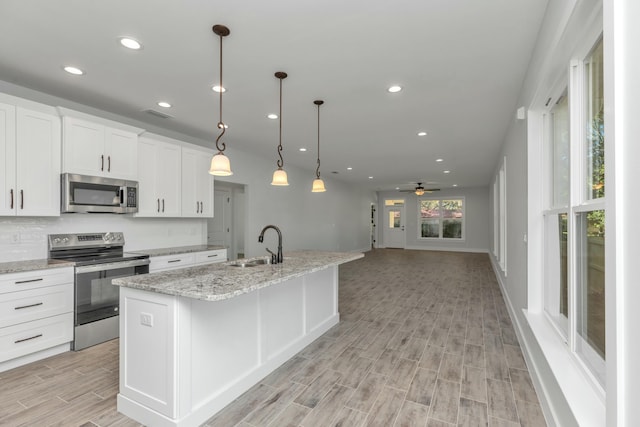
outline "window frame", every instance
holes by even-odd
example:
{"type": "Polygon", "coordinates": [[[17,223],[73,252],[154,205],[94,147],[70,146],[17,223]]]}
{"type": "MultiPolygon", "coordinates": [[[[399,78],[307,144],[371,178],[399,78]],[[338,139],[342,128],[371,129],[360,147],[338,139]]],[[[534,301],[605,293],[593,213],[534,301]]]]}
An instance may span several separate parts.
{"type": "Polygon", "coordinates": [[[466,238],[466,200],[464,196],[438,197],[428,196],[430,197],[417,197],[417,240],[422,241],[457,242],[463,242],[466,238]],[[421,208],[422,202],[427,200],[435,201],[436,199],[439,203],[439,208],[441,211],[441,204],[443,200],[460,200],[462,203],[461,231],[461,237],[457,238],[443,237],[443,222],[446,218],[441,215],[438,219],[439,223],[439,237],[422,237],[422,223],[421,208]]]}

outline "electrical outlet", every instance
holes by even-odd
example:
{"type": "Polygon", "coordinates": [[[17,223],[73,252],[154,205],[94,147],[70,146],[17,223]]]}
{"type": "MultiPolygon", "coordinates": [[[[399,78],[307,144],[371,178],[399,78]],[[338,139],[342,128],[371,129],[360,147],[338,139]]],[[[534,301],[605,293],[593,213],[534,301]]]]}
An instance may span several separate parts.
{"type": "Polygon", "coordinates": [[[144,313],[144,312],[140,314],[140,322],[141,324],[146,326],[153,327],[153,315],[149,313],[144,313]]]}

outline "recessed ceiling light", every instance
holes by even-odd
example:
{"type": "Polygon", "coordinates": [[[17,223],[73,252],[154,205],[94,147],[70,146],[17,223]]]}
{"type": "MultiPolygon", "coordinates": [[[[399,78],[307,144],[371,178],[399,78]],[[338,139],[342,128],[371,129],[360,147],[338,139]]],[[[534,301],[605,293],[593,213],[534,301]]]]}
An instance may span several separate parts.
{"type": "Polygon", "coordinates": [[[223,93],[227,91],[226,90],[223,86],[222,88],[218,85],[216,85],[212,87],[212,89],[214,92],[218,92],[218,93],[222,91],[223,93]]]}
{"type": "Polygon", "coordinates": [[[278,118],[278,115],[272,113],[267,115],[267,118],[274,120],[278,118]]]}
{"type": "Polygon", "coordinates": [[[451,172],[449,170],[445,170],[444,172],[443,170],[443,173],[448,174],[451,172]]]}
{"type": "Polygon", "coordinates": [[[351,170],[354,168],[351,167],[347,167],[347,170],[351,170]]]}
{"type": "Polygon", "coordinates": [[[170,108],[171,106],[171,104],[167,102],[163,101],[159,102],[158,101],[157,105],[164,108],[170,108]]]}
{"type": "Polygon", "coordinates": [[[136,40],[129,37],[121,37],[119,40],[121,45],[127,48],[134,50],[138,50],[142,48],[142,45],[137,41],[136,40]]]}
{"type": "Polygon", "coordinates": [[[436,162],[443,162],[443,159],[442,158],[438,158],[437,160],[436,158],[436,162]]]}
{"type": "Polygon", "coordinates": [[[372,179],[373,179],[373,176],[370,176],[367,178],[372,179]]]}
{"type": "Polygon", "coordinates": [[[397,187],[396,186],[395,190],[399,190],[401,188],[397,187]]]}
{"type": "Polygon", "coordinates": [[[387,90],[391,93],[396,93],[401,91],[402,89],[402,87],[398,85],[392,85],[394,86],[390,86],[387,90]]]}
{"type": "Polygon", "coordinates": [[[307,150],[307,149],[303,147],[304,148],[300,148],[299,151],[304,152],[308,151],[307,150]]]}
{"type": "Polygon", "coordinates": [[[419,131],[417,135],[420,136],[426,136],[427,134],[427,132],[423,131],[420,132],[419,131]]]}
{"type": "Polygon", "coordinates": [[[67,72],[74,75],[83,75],[84,73],[84,71],[76,67],[70,66],[65,66],[64,69],[67,72]]]}
{"type": "Polygon", "coordinates": [[[459,186],[456,184],[451,185],[454,187],[455,187],[459,186]]]}

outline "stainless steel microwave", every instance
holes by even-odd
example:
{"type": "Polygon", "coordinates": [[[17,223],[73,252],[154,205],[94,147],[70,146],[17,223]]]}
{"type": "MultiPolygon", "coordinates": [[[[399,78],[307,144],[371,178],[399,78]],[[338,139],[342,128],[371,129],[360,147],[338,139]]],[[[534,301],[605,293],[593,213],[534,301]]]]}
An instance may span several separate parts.
{"type": "Polygon", "coordinates": [[[100,177],[65,173],[61,175],[61,213],[111,213],[122,214],[138,212],[138,182],[100,177]]]}

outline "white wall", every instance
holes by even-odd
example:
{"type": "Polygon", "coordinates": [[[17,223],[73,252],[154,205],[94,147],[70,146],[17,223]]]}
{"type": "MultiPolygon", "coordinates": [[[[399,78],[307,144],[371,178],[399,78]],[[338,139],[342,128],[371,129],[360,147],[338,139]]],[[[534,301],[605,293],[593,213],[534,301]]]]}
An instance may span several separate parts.
{"type": "MultiPolygon", "coordinates": [[[[534,220],[541,212],[533,212],[529,203],[539,196],[528,192],[540,190],[536,185],[528,186],[528,154],[537,150],[536,141],[528,141],[527,128],[528,120],[517,120],[516,109],[523,105],[527,110],[539,108],[546,102],[546,98],[564,79],[568,79],[568,70],[572,53],[585,41],[589,32],[593,32],[593,20],[601,10],[601,2],[594,0],[577,1],[573,0],[553,1],[548,2],[546,14],[518,101],[514,108],[512,121],[507,131],[500,155],[496,160],[495,175],[499,171],[501,159],[506,156],[507,170],[507,248],[508,254],[507,275],[502,273],[492,252],[490,254],[529,367],[534,371],[532,377],[550,425],[567,426],[578,425],[577,416],[573,412],[533,331],[527,319],[527,311],[533,294],[542,285],[540,276],[535,274],[539,266],[527,264],[531,256],[539,256],[542,249],[537,235],[526,235],[530,231],[529,214],[534,220]]],[[[489,208],[493,218],[493,202],[489,208]]],[[[492,220],[489,225],[494,234],[492,220]]],[[[574,382],[574,388],[580,386],[574,382]]]]}
{"type": "Polygon", "coordinates": [[[267,160],[229,147],[227,151],[234,175],[216,180],[231,182],[245,185],[244,211],[246,216],[245,237],[245,255],[249,257],[265,254],[265,245],[274,251],[276,246],[276,232],[267,231],[264,244],[258,243],[258,236],[265,225],[272,224],[277,226],[282,230],[284,250],[309,249],[336,251],[365,251],[369,249],[370,205],[375,199],[375,193],[353,187],[327,177],[323,177],[327,191],[323,193],[311,193],[311,185],[315,175],[313,171],[308,171],[286,165],[286,152],[285,154],[285,167],[290,185],[286,187],[278,187],[270,185],[273,171],[276,169],[275,158],[267,160]]]}
{"type": "Polygon", "coordinates": [[[472,252],[488,252],[490,249],[488,225],[490,221],[490,193],[488,187],[472,187],[468,188],[456,188],[444,189],[436,193],[432,193],[432,196],[440,198],[453,197],[465,197],[465,239],[458,241],[451,239],[439,241],[419,239],[417,196],[413,193],[400,193],[396,191],[378,192],[378,226],[379,234],[377,239],[380,247],[384,247],[383,229],[384,225],[384,199],[405,199],[405,209],[406,249],[417,249],[472,252]]]}
{"type": "MultiPolygon", "coordinates": [[[[259,244],[257,238],[263,226],[269,224],[279,225],[283,233],[284,250],[307,249],[345,251],[363,251],[369,249],[369,225],[370,203],[375,201],[375,193],[361,190],[336,180],[325,177],[327,193],[310,193],[311,183],[315,175],[315,163],[307,170],[287,166],[285,150],[285,168],[289,175],[290,186],[281,188],[270,186],[271,175],[275,167],[275,159],[265,159],[235,149],[229,144],[227,151],[234,173],[227,181],[245,185],[244,209],[246,214],[245,233],[245,255],[251,256],[264,254],[264,244],[259,244]]],[[[178,219],[134,218],[130,215],[97,215],[65,214],[58,218],[26,218],[0,217],[0,262],[41,258],[46,258],[47,252],[46,234],[72,232],[123,231],[127,242],[124,250],[132,250],[202,244],[206,243],[206,220],[194,219],[178,219]],[[16,234],[20,242],[13,243],[16,234]]],[[[213,143],[184,135],[9,83],[0,80],[0,92],[54,106],[61,106],[145,129],[156,134],[211,148],[213,143]]],[[[276,233],[265,237],[266,244],[273,249],[276,233]]]]}

